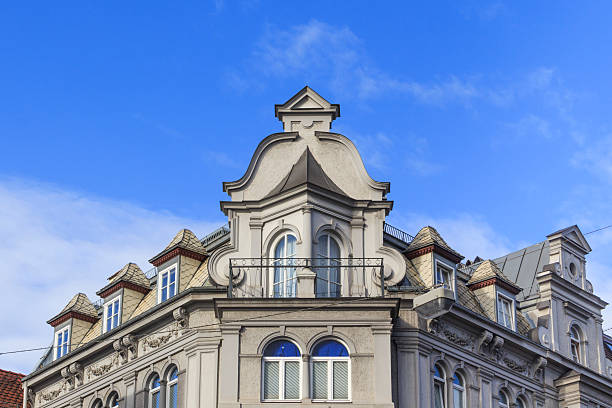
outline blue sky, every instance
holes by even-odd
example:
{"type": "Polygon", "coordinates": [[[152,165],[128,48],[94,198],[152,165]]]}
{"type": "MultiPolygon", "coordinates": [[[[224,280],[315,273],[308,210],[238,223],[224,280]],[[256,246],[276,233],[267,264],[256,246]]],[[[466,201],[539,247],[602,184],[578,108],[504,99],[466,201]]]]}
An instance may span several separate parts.
{"type": "MultiPolygon", "coordinates": [[[[217,203],[225,198],[220,182],[239,179],[260,139],[282,129],[272,110],[307,84],[342,110],[333,128],[355,141],[374,179],[392,182],[390,198],[396,202],[389,221],[413,234],[425,224],[435,225],[451,245],[468,257],[495,257],[538,241],[556,229],[578,223],[584,233],[612,223],[612,130],[611,105],[612,31],[608,28],[612,5],[604,2],[445,2],[372,7],[372,2],[303,2],[219,1],[173,4],[157,2],[49,3],[4,5],[0,18],[0,135],[4,152],[0,165],[0,252],[5,260],[10,290],[0,322],[11,331],[0,339],[0,351],[50,344],[51,328],[44,322],[61,309],[74,293],[84,290],[92,299],[107,277],[131,260],[147,270],[147,259],[165,246],[179,228],[188,227],[201,236],[225,221],[217,203]]],[[[586,236],[593,246],[586,272],[602,298],[612,301],[612,228],[586,236]]],[[[29,372],[40,353],[0,356],[1,368],[29,372]]],[[[612,326],[612,313],[606,312],[606,327],[612,326]]]]}

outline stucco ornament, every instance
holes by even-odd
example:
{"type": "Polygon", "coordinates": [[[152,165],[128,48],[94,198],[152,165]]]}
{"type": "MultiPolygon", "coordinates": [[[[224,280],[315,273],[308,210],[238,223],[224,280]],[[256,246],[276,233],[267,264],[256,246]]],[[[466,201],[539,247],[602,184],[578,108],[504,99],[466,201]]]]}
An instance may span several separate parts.
{"type": "Polygon", "coordinates": [[[91,380],[95,378],[99,377],[111,371],[111,370],[119,365],[119,354],[114,354],[108,359],[108,362],[95,364],[87,367],[86,374],[87,380],[91,380]]]}
{"type": "Polygon", "coordinates": [[[135,335],[127,335],[113,342],[113,347],[117,353],[122,364],[126,363],[131,359],[137,358],[138,344],[135,335]]]}
{"type": "Polygon", "coordinates": [[[481,354],[484,354],[493,338],[493,334],[487,330],[484,330],[481,334],[476,341],[474,345],[474,351],[481,354]]]}

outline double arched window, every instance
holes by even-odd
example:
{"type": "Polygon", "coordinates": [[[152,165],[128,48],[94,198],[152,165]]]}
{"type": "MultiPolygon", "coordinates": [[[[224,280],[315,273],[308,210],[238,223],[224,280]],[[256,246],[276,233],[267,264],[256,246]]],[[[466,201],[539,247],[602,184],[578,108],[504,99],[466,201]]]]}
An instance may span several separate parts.
{"type": "Polygon", "coordinates": [[[446,373],[441,364],[437,363],[434,365],[433,386],[433,396],[434,408],[448,408],[447,395],[449,399],[451,395],[449,393],[452,389],[452,398],[453,408],[466,408],[466,390],[464,378],[460,373],[455,373],[451,379],[447,378],[446,373]]]}
{"type": "MultiPolygon", "coordinates": [[[[327,339],[317,343],[312,349],[310,367],[310,395],[313,400],[322,401],[348,401],[350,397],[350,358],[347,348],[337,340],[327,339]]],[[[267,345],[263,352],[262,371],[262,384],[261,389],[263,401],[282,400],[288,401],[301,399],[302,369],[302,355],[297,345],[290,341],[285,339],[274,341],[267,345]]]]}
{"type": "Polygon", "coordinates": [[[103,403],[101,399],[99,398],[97,398],[93,403],[91,406],[93,408],[103,408],[103,403]]]}
{"type": "Polygon", "coordinates": [[[265,348],[263,356],[262,375],[262,392],[263,400],[300,400],[301,362],[301,353],[297,346],[293,343],[287,340],[278,340],[271,343],[265,348]]]}
{"type": "Polygon", "coordinates": [[[178,393],[178,370],[176,367],[172,367],[163,381],[160,378],[159,374],[153,374],[149,383],[149,408],[177,408],[179,396],[178,393]]]}
{"type": "Polygon", "coordinates": [[[527,408],[527,404],[526,403],[522,397],[518,397],[516,403],[516,408],[527,408]]]}
{"type": "Polygon", "coordinates": [[[324,234],[319,237],[317,244],[316,258],[313,261],[314,270],[316,274],[315,292],[317,297],[339,297],[341,292],[340,273],[340,248],[336,240],[328,234],[324,234]]]}
{"type": "Polygon", "coordinates": [[[119,406],[119,396],[117,392],[113,390],[107,399],[107,405],[105,405],[109,408],[118,408],[119,406]]]}
{"type": "Polygon", "coordinates": [[[575,324],[570,327],[569,338],[570,336],[570,351],[572,359],[577,363],[582,363],[581,349],[582,341],[581,331],[575,324]]]}
{"type": "Polygon", "coordinates": [[[297,240],[295,236],[290,234],[285,234],[277,243],[274,251],[273,284],[272,292],[274,297],[295,297],[297,285],[296,272],[296,246],[297,240]]]}

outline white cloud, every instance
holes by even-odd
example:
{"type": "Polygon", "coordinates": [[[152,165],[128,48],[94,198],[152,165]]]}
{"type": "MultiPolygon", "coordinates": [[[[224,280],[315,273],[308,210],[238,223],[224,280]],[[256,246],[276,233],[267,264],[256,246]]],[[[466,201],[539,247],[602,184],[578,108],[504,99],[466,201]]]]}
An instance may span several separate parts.
{"type": "Polygon", "coordinates": [[[572,158],[572,164],[578,167],[586,169],[598,178],[612,184],[612,134],[608,134],[600,137],[592,137],[588,139],[588,143],[584,143],[583,147],[576,151],[572,158]]]}
{"type": "MultiPolygon", "coordinates": [[[[222,223],[221,219],[212,222],[182,218],[163,211],[152,211],[124,202],[101,199],[47,185],[19,180],[2,179],[0,183],[0,256],[3,260],[3,312],[0,316],[0,324],[3,328],[3,335],[0,340],[0,351],[44,346],[52,342],[52,328],[44,322],[61,310],[74,294],[84,291],[93,302],[96,298],[94,293],[104,286],[107,278],[128,262],[137,262],[145,272],[152,266],[146,261],[165,247],[181,228],[189,228],[199,236],[206,234],[222,223]]],[[[25,353],[0,356],[0,367],[25,373],[31,371],[42,352],[25,353]]]]}

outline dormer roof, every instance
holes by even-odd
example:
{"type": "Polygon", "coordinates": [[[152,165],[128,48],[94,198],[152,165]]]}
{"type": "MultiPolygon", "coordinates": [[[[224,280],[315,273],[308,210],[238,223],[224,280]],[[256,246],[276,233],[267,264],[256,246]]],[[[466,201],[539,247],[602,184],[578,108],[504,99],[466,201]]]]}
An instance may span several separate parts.
{"type": "Polygon", "coordinates": [[[50,319],[47,323],[54,327],[67,320],[70,318],[74,318],[90,322],[94,322],[98,320],[98,314],[95,307],[84,293],[77,293],[68,303],[59,314],[50,319]]]}
{"type": "Polygon", "coordinates": [[[444,257],[444,255],[453,261],[458,262],[464,257],[449,246],[434,227],[426,226],[419,231],[411,242],[406,251],[407,254],[421,254],[418,251],[432,246],[442,250],[444,257]]]}
{"type": "Polygon", "coordinates": [[[297,114],[302,115],[330,115],[331,119],[330,122],[340,116],[340,106],[337,104],[332,104],[326,100],[311,88],[306,86],[283,104],[275,104],[275,115],[282,122],[285,115],[297,114]]]}
{"type": "Polygon", "coordinates": [[[269,192],[266,198],[277,195],[290,190],[296,187],[306,184],[314,185],[344,196],[346,195],[327,175],[312,154],[307,146],[303,153],[292,167],[288,174],[283,178],[279,184],[269,192]]]}
{"type": "Polygon", "coordinates": [[[126,287],[144,293],[148,292],[150,286],[150,282],[137,264],[133,263],[127,263],[124,267],[108,278],[109,282],[106,286],[97,292],[97,295],[103,298],[123,287],[126,287]]]}
{"type": "Polygon", "coordinates": [[[499,268],[496,263],[490,260],[486,260],[479,264],[466,284],[471,290],[494,284],[499,286],[507,290],[514,295],[520,293],[521,289],[518,285],[514,284],[499,268]]]}
{"type": "Polygon", "coordinates": [[[158,266],[172,258],[179,255],[184,255],[194,259],[202,261],[206,258],[207,253],[203,245],[194,233],[188,229],[183,229],[176,234],[176,235],[164,250],[149,260],[153,265],[158,266]]]}

